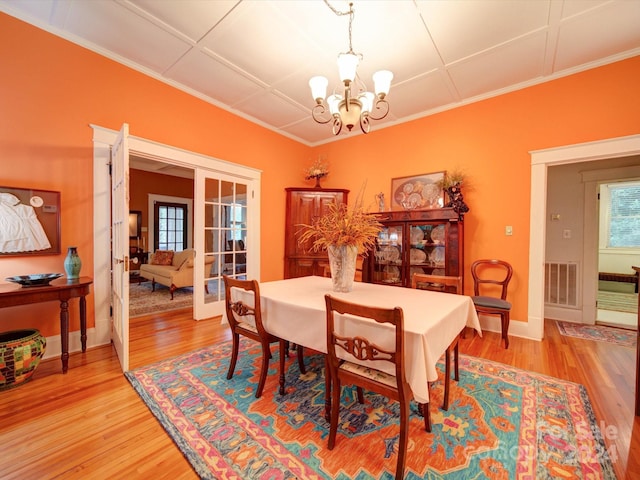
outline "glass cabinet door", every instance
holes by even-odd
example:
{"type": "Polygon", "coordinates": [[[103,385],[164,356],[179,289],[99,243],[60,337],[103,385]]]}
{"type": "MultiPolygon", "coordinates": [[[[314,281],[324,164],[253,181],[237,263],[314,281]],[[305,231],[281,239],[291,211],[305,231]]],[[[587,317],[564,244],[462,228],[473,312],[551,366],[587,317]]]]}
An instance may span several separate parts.
{"type": "Polygon", "coordinates": [[[368,282],[406,287],[411,287],[413,275],[417,273],[430,275],[453,276],[463,276],[464,259],[463,254],[463,221],[451,207],[410,212],[395,211],[376,214],[382,228],[376,240],[376,245],[366,254],[362,280],[368,282]]]}
{"type": "Polygon", "coordinates": [[[437,275],[445,275],[446,245],[446,224],[442,223],[417,223],[408,225],[408,235],[410,236],[409,269],[408,284],[411,285],[411,278],[414,273],[421,273],[437,275]]]}
{"type": "Polygon", "coordinates": [[[403,285],[403,267],[402,263],[403,255],[403,224],[393,225],[385,225],[378,234],[373,261],[373,276],[372,281],[375,283],[381,283],[393,285],[403,285]]]}

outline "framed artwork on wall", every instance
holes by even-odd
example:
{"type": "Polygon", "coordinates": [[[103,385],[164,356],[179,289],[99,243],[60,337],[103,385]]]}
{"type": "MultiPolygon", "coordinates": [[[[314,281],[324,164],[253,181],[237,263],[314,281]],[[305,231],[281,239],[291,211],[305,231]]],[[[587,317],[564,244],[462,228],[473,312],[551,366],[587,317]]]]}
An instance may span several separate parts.
{"type": "Polygon", "coordinates": [[[137,210],[130,210],[129,215],[129,239],[138,239],[141,237],[142,217],[142,212],[137,210]]]}
{"type": "Polygon", "coordinates": [[[60,254],[60,192],[54,191],[5,187],[0,187],[0,256],[49,255],[60,254]]]}
{"type": "Polygon", "coordinates": [[[438,208],[442,208],[444,204],[444,193],[441,187],[445,175],[445,171],[417,175],[405,177],[393,178],[391,185],[391,210],[417,210],[438,208]]]}

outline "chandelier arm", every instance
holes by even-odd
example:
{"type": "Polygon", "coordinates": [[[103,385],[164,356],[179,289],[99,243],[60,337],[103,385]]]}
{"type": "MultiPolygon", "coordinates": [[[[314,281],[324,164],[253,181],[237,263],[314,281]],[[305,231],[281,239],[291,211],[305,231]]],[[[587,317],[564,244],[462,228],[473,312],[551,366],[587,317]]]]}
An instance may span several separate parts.
{"type": "Polygon", "coordinates": [[[384,99],[378,98],[375,103],[373,111],[369,115],[371,119],[376,120],[380,120],[386,117],[389,112],[390,108],[388,102],[384,99]],[[380,111],[380,113],[374,115],[374,112],[377,112],[380,111]]]}
{"type": "Polygon", "coordinates": [[[333,135],[337,135],[341,132],[343,124],[341,118],[337,113],[333,118],[333,135]]]}
{"type": "Polygon", "coordinates": [[[363,113],[360,118],[360,125],[361,129],[365,134],[369,133],[370,129],[370,127],[369,114],[363,113]]]}
{"type": "Polygon", "coordinates": [[[321,103],[322,104],[316,104],[312,109],[312,118],[318,123],[322,124],[326,124],[332,121],[332,117],[327,118],[323,116],[327,111],[325,105],[321,103]]]}

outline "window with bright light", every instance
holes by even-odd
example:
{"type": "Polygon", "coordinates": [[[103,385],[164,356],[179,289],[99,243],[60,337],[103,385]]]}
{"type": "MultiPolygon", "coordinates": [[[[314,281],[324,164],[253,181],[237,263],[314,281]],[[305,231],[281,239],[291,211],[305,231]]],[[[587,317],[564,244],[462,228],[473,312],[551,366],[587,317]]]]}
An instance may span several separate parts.
{"type": "Polygon", "coordinates": [[[604,201],[602,207],[606,207],[607,217],[607,248],[640,248],[640,182],[624,182],[607,184],[601,186],[601,201],[604,201]]]}
{"type": "Polygon", "coordinates": [[[231,238],[235,240],[243,240],[243,235],[247,230],[243,231],[242,228],[246,228],[246,221],[245,217],[246,213],[246,208],[243,209],[243,205],[235,203],[232,203],[228,209],[228,224],[231,229],[231,238]]]}

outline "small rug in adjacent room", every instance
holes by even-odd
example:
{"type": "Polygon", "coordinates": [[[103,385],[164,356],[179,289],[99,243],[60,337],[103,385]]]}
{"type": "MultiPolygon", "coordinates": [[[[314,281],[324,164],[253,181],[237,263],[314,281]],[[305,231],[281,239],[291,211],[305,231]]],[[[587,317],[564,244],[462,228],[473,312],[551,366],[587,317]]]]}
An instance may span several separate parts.
{"type": "Polygon", "coordinates": [[[597,305],[599,309],[638,314],[638,293],[630,293],[618,292],[599,290],[597,297],[597,305]]]}
{"type": "Polygon", "coordinates": [[[597,325],[586,325],[577,323],[569,322],[556,321],[560,333],[564,335],[589,340],[607,342],[627,347],[635,347],[637,342],[637,332],[633,330],[597,325]]]}
{"type": "MultiPolygon", "coordinates": [[[[365,404],[358,404],[354,389],[344,387],[336,445],[332,451],[327,450],[328,424],[324,418],[324,361],[321,355],[305,355],[307,374],[301,375],[294,357],[287,360],[287,392],[283,397],[278,394],[278,353],[274,353],[263,394],[259,400],[254,397],[260,365],[260,347],[254,342],[243,341],[235,373],[231,380],[226,379],[231,349],[231,343],[219,344],[127,372],[127,378],[200,476],[205,479],[392,479],[395,473],[399,431],[397,403],[365,391],[365,404]]],[[[529,372],[498,363],[460,355],[460,382],[451,381],[449,411],[441,410],[443,389],[441,380],[431,387],[432,433],[428,433],[412,402],[405,479],[532,479],[543,478],[616,479],[611,461],[585,388],[581,385],[529,372]]]]}
{"type": "Polygon", "coordinates": [[[168,287],[156,283],[155,292],[152,292],[152,285],[150,281],[139,283],[130,283],[129,292],[129,313],[130,317],[134,317],[152,313],[192,307],[193,303],[193,289],[190,287],[180,288],[175,291],[173,301],[171,297],[168,287]]]}

